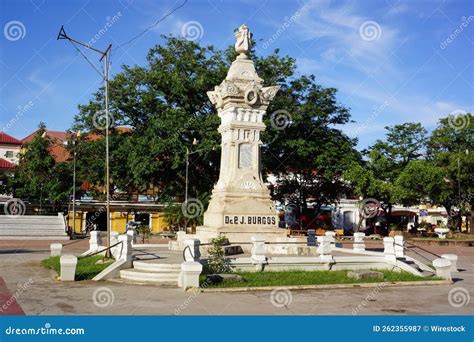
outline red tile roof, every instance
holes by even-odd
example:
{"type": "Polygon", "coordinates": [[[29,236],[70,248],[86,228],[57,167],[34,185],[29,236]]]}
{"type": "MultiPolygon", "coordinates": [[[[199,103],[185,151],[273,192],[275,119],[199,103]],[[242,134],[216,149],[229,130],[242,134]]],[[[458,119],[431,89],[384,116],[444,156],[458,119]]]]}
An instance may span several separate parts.
{"type": "MultiPolygon", "coordinates": [[[[68,152],[63,143],[67,139],[70,134],[64,131],[57,131],[45,130],[46,134],[53,141],[49,148],[50,153],[53,158],[58,162],[64,162],[68,160],[70,156],[69,152],[68,152]]],[[[31,142],[38,133],[40,131],[37,130],[21,140],[24,144],[31,142]]]]}
{"type": "MultiPolygon", "coordinates": [[[[51,154],[56,162],[63,162],[67,161],[70,157],[69,151],[66,148],[63,143],[72,136],[72,134],[64,131],[52,131],[46,129],[45,131],[47,136],[52,139],[52,143],[49,149],[51,154]]],[[[23,143],[27,143],[31,142],[38,133],[39,129],[21,140],[23,143]]],[[[103,137],[96,133],[91,133],[87,135],[87,139],[94,141],[103,137]]],[[[133,130],[128,127],[119,126],[114,128],[121,133],[127,133],[133,130]]]]}
{"type": "Polygon", "coordinates": [[[2,158],[0,158],[0,170],[11,170],[15,168],[15,165],[12,163],[2,158]]]}
{"type": "Polygon", "coordinates": [[[22,144],[23,143],[19,140],[1,131],[0,132],[0,144],[18,145],[21,146],[22,144]]]}
{"type": "MultiPolygon", "coordinates": [[[[67,139],[68,135],[68,133],[64,131],[56,131],[46,130],[46,135],[54,140],[58,140],[61,142],[67,139]]],[[[38,130],[37,130],[21,140],[23,143],[27,143],[33,140],[36,135],[38,134],[38,130]]]]}

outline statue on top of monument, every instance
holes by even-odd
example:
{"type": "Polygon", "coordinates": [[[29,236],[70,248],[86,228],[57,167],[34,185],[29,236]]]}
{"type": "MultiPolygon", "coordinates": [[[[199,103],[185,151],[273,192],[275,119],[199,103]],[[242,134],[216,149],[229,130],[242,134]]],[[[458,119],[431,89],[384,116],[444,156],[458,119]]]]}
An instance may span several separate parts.
{"type": "Polygon", "coordinates": [[[245,24],[244,24],[239,27],[239,28],[235,33],[236,40],[235,47],[236,52],[240,53],[240,57],[247,57],[249,54],[251,45],[251,41],[252,35],[248,28],[245,24]]]}

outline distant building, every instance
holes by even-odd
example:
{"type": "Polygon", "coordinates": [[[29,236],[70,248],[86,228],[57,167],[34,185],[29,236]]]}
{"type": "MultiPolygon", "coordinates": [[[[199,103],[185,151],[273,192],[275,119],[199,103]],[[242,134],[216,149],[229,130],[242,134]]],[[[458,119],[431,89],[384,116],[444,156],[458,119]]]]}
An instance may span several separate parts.
{"type": "MultiPolygon", "coordinates": [[[[73,139],[74,134],[69,132],[63,131],[56,131],[45,129],[44,131],[47,137],[49,137],[51,141],[50,150],[50,154],[54,158],[56,162],[64,162],[69,160],[70,156],[69,152],[67,149],[67,142],[73,139]]],[[[20,141],[24,144],[30,143],[35,137],[39,134],[40,130],[37,130],[24,138],[20,141]]],[[[87,133],[87,139],[92,141],[100,139],[102,136],[98,134],[94,133],[87,133]]],[[[115,129],[121,133],[128,132],[132,129],[126,127],[115,127],[115,129]]]]}
{"type": "MultiPolygon", "coordinates": [[[[68,132],[62,131],[54,131],[45,129],[45,133],[51,140],[50,151],[50,155],[54,158],[56,162],[66,162],[69,158],[69,153],[66,148],[65,143],[71,136],[68,132]]],[[[39,134],[39,130],[37,130],[21,140],[23,144],[28,144],[39,134]]]]}
{"type": "Polygon", "coordinates": [[[3,132],[0,132],[0,172],[11,171],[18,165],[19,159],[18,155],[21,149],[22,143],[21,141],[3,132]]]}

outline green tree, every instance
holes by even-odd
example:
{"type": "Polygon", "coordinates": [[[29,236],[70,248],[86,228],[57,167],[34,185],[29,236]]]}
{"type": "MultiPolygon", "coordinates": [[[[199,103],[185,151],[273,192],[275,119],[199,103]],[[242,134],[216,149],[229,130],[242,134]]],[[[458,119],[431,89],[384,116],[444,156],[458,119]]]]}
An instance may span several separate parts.
{"type": "Polygon", "coordinates": [[[445,202],[445,191],[443,191],[444,179],[443,171],[430,160],[412,160],[405,168],[396,180],[393,192],[393,198],[395,202],[407,206],[418,205],[424,203],[436,204],[445,202]]]}
{"type": "MultiPolygon", "coordinates": [[[[267,128],[262,138],[264,142],[262,154],[264,171],[275,175],[277,182],[274,192],[275,198],[283,202],[290,202],[306,208],[310,201],[318,208],[324,204],[332,203],[347,191],[347,184],[340,178],[352,161],[360,159],[360,155],[354,148],[356,141],[348,137],[337,127],[346,123],[350,120],[349,110],[336,102],[336,88],[324,88],[316,84],[314,76],[303,76],[295,79],[285,81],[281,86],[279,94],[269,108],[269,114],[266,120],[267,128]]],[[[294,63],[286,64],[286,74],[292,75],[296,66],[294,63]]]]}
{"type": "MultiPolygon", "coordinates": [[[[111,164],[113,184],[112,189],[143,191],[151,187],[159,189],[161,201],[183,199],[185,183],[185,167],[186,149],[197,152],[191,155],[189,172],[190,198],[209,191],[218,178],[220,147],[220,135],[217,130],[220,120],[206,94],[224,79],[229,66],[236,56],[232,48],[222,51],[210,46],[203,47],[194,42],[172,37],[164,37],[166,44],[153,47],[148,53],[146,66],[123,66],[110,83],[110,109],[115,125],[125,125],[132,128],[128,135],[111,133],[111,164]],[[192,143],[195,139],[199,142],[195,147],[192,143]]],[[[331,202],[339,197],[347,186],[339,178],[351,160],[360,158],[354,147],[355,143],[337,128],[350,120],[349,110],[336,102],[336,89],[324,88],[316,84],[314,76],[297,76],[295,60],[289,57],[281,57],[277,49],[272,55],[261,57],[253,55],[258,73],[268,85],[280,85],[281,89],[266,116],[267,130],[263,137],[263,172],[278,175],[278,185],[273,193],[277,199],[284,199],[298,193],[294,200],[306,205],[308,197],[319,204],[331,202]],[[282,131],[273,125],[271,113],[283,109],[290,114],[292,124],[282,131]],[[293,175],[298,175],[298,180],[294,182],[293,175]]],[[[94,118],[101,112],[103,105],[103,89],[100,89],[89,103],[80,106],[74,128],[103,133],[94,126],[94,118]]],[[[94,171],[94,181],[103,183],[103,177],[96,157],[85,157],[79,161],[81,169],[88,170],[90,162],[94,171]]],[[[97,156],[103,155],[101,141],[90,141],[85,149],[97,156]]]]}
{"type": "Polygon", "coordinates": [[[344,176],[345,180],[351,183],[356,194],[366,198],[374,198],[381,202],[382,207],[387,214],[390,223],[392,207],[396,201],[395,194],[395,184],[397,179],[411,161],[419,159],[423,154],[426,141],[426,129],[419,123],[405,123],[397,125],[384,127],[387,131],[385,140],[377,140],[374,145],[363,151],[365,159],[362,163],[358,165],[354,163],[350,166],[344,176]]]}
{"type": "Polygon", "coordinates": [[[23,151],[20,155],[19,165],[15,170],[12,188],[15,197],[21,198],[36,203],[41,202],[45,203],[48,202],[53,205],[53,211],[57,209],[57,206],[66,201],[71,191],[72,176],[71,169],[67,163],[56,163],[50,152],[52,142],[49,136],[45,132],[45,125],[40,123],[38,132],[30,143],[26,144],[23,151]]]}
{"type": "Polygon", "coordinates": [[[437,193],[441,194],[438,198],[431,194],[430,195],[436,202],[436,204],[444,206],[450,216],[451,226],[461,227],[461,219],[462,215],[470,215],[474,203],[474,199],[472,195],[474,192],[474,184],[472,180],[474,179],[474,117],[469,113],[456,117],[452,115],[441,119],[436,129],[432,132],[427,145],[427,156],[432,163],[441,170],[443,177],[443,182],[439,182],[439,189],[435,189],[437,193]]]}
{"type": "MultiPolygon", "coordinates": [[[[112,189],[143,191],[152,187],[159,187],[162,201],[184,193],[184,179],[186,147],[191,149],[193,140],[197,138],[199,153],[193,154],[190,163],[190,196],[199,192],[208,192],[217,177],[218,171],[218,150],[220,137],[217,131],[219,120],[205,94],[224,78],[228,63],[224,59],[223,54],[212,47],[202,47],[193,42],[172,37],[166,37],[166,45],[152,48],[147,57],[147,67],[136,66],[132,67],[126,66],[110,81],[110,108],[115,125],[127,125],[133,129],[124,139],[119,138],[124,135],[111,133],[111,141],[116,140],[117,144],[111,143],[111,165],[113,184],[112,189]]],[[[88,104],[79,106],[80,112],[76,117],[75,129],[80,128],[103,134],[103,130],[98,130],[93,123],[103,105],[103,89],[100,89],[88,104]]],[[[96,155],[103,155],[103,149],[100,141],[87,142],[89,152],[96,151],[96,155]]],[[[104,183],[98,167],[95,181],[104,183]]],[[[81,161],[87,170],[88,160],[81,161]]],[[[96,161],[92,159],[93,165],[97,165],[96,161]]]]}

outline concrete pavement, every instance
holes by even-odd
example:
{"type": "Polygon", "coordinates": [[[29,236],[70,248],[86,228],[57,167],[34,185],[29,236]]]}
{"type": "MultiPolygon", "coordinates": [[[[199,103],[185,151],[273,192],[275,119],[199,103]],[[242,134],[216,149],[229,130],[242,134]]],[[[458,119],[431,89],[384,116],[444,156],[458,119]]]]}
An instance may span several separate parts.
{"type": "MultiPolygon", "coordinates": [[[[474,247],[429,247],[431,251],[439,254],[450,253],[459,255],[458,267],[464,271],[454,274],[455,284],[434,286],[361,288],[321,290],[282,291],[283,300],[276,303],[270,291],[221,293],[207,293],[185,292],[178,288],[162,287],[151,285],[135,285],[109,281],[101,282],[85,281],[69,283],[60,282],[53,280],[54,272],[42,268],[38,263],[49,255],[49,244],[53,241],[0,241],[0,276],[6,284],[6,289],[11,297],[17,297],[18,304],[27,315],[229,315],[350,315],[354,314],[371,315],[472,315],[474,311],[474,299],[467,300],[466,293],[472,298],[474,286],[474,247]],[[451,292],[451,306],[449,298],[449,291],[456,287],[456,293],[451,292]]],[[[68,241],[63,248],[63,253],[78,254],[87,249],[87,241],[68,241]]],[[[2,295],[0,300],[6,301],[2,295]]]]}

